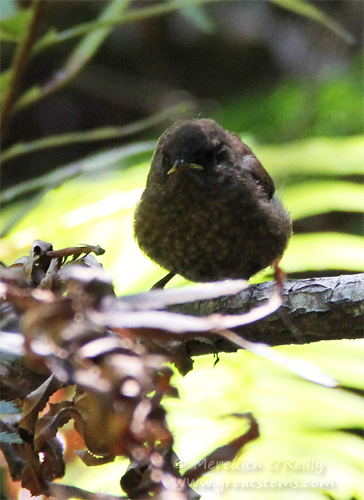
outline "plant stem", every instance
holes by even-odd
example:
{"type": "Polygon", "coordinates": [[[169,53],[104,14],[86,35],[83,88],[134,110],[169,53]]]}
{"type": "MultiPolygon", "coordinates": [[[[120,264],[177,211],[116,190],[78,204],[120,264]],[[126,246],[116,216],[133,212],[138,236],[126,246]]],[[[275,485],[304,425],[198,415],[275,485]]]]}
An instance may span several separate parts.
{"type": "Polygon", "coordinates": [[[18,46],[15,53],[11,68],[12,74],[9,84],[8,90],[5,98],[1,116],[0,125],[3,140],[6,135],[9,123],[13,110],[13,105],[19,93],[22,79],[30,60],[33,45],[36,39],[37,32],[44,12],[45,4],[45,0],[35,0],[34,2],[33,13],[28,26],[28,29],[18,46]]]}

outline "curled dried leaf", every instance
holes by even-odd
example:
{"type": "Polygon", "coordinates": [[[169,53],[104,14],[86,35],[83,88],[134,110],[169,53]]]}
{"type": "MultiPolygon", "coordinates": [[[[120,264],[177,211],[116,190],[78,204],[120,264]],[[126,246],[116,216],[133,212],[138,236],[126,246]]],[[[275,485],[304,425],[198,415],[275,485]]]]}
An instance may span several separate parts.
{"type": "Polygon", "coordinates": [[[26,441],[33,440],[35,433],[35,426],[39,412],[44,409],[51,395],[59,389],[59,383],[52,374],[45,382],[34,391],[29,394],[24,400],[22,417],[19,423],[19,430],[22,438],[26,441]]]}

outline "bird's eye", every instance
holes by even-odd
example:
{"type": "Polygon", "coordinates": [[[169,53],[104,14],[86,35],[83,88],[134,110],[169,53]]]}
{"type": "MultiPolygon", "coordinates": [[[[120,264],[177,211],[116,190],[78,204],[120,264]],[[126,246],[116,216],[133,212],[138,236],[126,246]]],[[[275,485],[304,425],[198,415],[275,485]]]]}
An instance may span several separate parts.
{"type": "Polygon", "coordinates": [[[216,155],[216,160],[218,164],[222,163],[226,161],[228,157],[227,151],[225,149],[221,149],[216,155]]]}
{"type": "Polygon", "coordinates": [[[207,165],[216,163],[217,165],[226,161],[227,157],[227,152],[225,149],[221,149],[221,148],[220,144],[211,149],[207,149],[204,153],[204,160],[207,165]]]}
{"type": "Polygon", "coordinates": [[[203,158],[204,156],[204,161],[208,164],[212,163],[214,159],[215,155],[215,152],[212,150],[206,150],[204,153],[203,158]]]}

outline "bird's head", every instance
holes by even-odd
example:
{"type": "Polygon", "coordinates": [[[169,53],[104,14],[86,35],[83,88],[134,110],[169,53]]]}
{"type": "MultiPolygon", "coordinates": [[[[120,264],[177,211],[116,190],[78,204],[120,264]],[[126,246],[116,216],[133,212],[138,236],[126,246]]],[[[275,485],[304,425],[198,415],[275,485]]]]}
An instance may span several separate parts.
{"type": "Polygon", "coordinates": [[[273,182],[251,150],[238,136],[225,130],[212,119],[199,119],[195,120],[178,122],[172,126],[161,136],[154,154],[148,179],[148,183],[173,196],[174,189],[187,189],[192,186],[220,189],[224,186],[228,186],[235,182],[241,186],[246,186],[247,190],[262,190],[271,197],[274,191],[273,182]]]}
{"type": "Polygon", "coordinates": [[[202,120],[183,121],[177,123],[166,131],[159,140],[152,162],[151,172],[150,176],[162,183],[170,182],[173,177],[186,175],[192,179],[218,176],[219,166],[226,165],[233,161],[225,130],[210,119],[200,119],[202,120]]]}

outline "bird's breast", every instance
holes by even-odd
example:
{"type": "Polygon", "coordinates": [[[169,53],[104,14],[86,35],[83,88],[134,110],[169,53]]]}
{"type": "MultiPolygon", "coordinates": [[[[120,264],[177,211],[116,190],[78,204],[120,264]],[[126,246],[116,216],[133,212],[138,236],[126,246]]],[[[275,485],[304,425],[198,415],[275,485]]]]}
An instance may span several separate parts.
{"type": "Polygon", "coordinates": [[[261,201],[255,197],[244,196],[244,193],[231,196],[217,189],[203,190],[189,186],[183,189],[180,183],[172,196],[170,191],[166,194],[145,191],[135,214],[135,235],[142,250],[153,260],[170,271],[183,276],[193,281],[208,281],[229,278],[247,278],[270,263],[283,253],[288,238],[280,233],[279,220],[282,216],[283,206],[261,201]]]}

